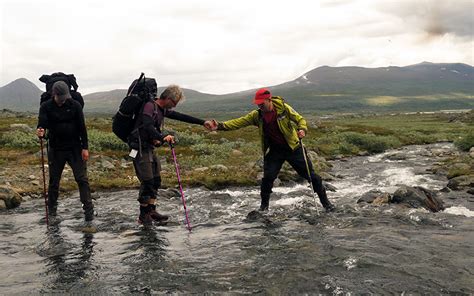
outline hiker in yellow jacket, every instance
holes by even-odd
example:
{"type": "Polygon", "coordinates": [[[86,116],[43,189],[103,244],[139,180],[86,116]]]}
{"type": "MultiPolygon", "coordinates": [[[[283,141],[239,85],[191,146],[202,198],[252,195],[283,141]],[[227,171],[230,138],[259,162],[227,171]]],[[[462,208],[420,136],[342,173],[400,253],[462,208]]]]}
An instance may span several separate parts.
{"type": "Polygon", "coordinates": [[[270,197],[274,181],[277,177],[284,162],[287,161],[296,171],[300,176],[312,182],[314,190],[318,195],[321,203],[328,212],[336,210],[328,199],[321,177],[314,173],[311,161],[304,155],[305,151],[302,146],[300,139],[306,136],[307,126],[305,119],[299,114],[280,97],[276,96],[272,96],[270,90],[263,88],[257,91],[253,101],[259,108],[242,117],[222,122],[214,122],[214,129],[223,130],[234,130],[253,125],[258,126],[261,140],[264,157],[264,175],[261,182],[261,203],[260,210],[264,211],[268,210],[270,197]],[[306,163],[306,159],[308,163],[310,175],[309,179],[306,163]]]}

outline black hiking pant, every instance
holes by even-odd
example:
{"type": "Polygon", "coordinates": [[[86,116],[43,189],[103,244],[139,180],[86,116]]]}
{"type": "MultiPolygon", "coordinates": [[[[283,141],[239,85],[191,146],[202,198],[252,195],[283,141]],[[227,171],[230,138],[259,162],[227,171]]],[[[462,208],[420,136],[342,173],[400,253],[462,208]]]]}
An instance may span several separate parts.
{"type": "Polygon", "coordinates": [[[71,150],[56,150],[53,148],[49,148],[48,154],[49,174],[48,203],[48,207],[52,214],[56,212],[58,196],[59,196],[59,188],[61,176],[66,163],[68,163],[72,170],[76,182],[77,182],[83,209],[85,214],[86,220],[92,220],[93,216],[93,206],[87,174],[87,167],[86,163],[82,158],[82,148],[75,148],[71,150]]]}
{"type": "Polygon", "coordinates": [[[282,147],[270,146],[269,152],[264,156],[264,175],[261,184],[261,190],[262,208],[268,208],[270,196],[272,192],[273,184],[279,173],[284,162],[287,161],[295,170],[299,175],[309,181],[311,180],[314,190],[317,194],[323,207],[327,208],[331,206],[331,204],[327,197],[326,191],[321,178],[314,172],[312,164],[308,156],[307,158],[310,173],[310,177],[309,177],[303,153],[304,149],[300,147],[293,151],[288,147],[282,147]]]}
{"type": "Polygon", "coordinates": [[[139,196],[137,200],[141,203],[147,203],[149,199],[155,199],[157,196],[157,192],[161,185],[161,175],[160,177],[161,166],[159,161],[152,149],[143,149],[136,157],[133,162],[136,174],[141,184],[140,185],[139,196]]]}

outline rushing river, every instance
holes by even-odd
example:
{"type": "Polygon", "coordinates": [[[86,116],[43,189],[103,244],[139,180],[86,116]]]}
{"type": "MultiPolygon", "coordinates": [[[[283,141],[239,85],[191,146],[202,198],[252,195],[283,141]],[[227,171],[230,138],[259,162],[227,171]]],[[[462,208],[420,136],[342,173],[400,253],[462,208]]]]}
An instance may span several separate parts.
{"type": "Polygon", "coordinates": [[[70,293],[92,295],[143,294],[282,294],[289,295],[312,294],[346,295],[365,294],[424,294],[429,295],[452,294],[474,295],[474,198],[465,193],[441,193],[447,209],[443,212],[431,213],[422,209],[408,209],[393,205],[373,206],[356,204],[357,197],[373,188],[392,193],[400,184],[422,186],[437,191],[447,184],[446,177],[428,173],[426,169],[454,149],[449,143],[421,146],[412,146],[378,155],[333,162],[333,173],[341,178],[329,183],[337,188],[337,192],[329,192],[329,197],[338,208],[337,212],[326,214],[316,209],[308,187],[304,184],[274,189],[268,214],[249,213],[259,206],[259,188],[230,188],[219,191],[209,191],[199,188],[185,190],[193,231],[186,230],[180,196],[161,197],[158,211],[171,214],[171,222],[166,226],[157,226],[147,229],[137,225],[137,191],[102,193],[95,203],[99,214],[96,218],[98,233],[85,233],[81,231],[83,217],[78,195],[60,200],[59,217],[48,229],[44,222],[44,200],[32,200],[11,211],[0,213],[0,295],[70,293]],[[431,156],[434,149],[440,157],[431,156]]]}

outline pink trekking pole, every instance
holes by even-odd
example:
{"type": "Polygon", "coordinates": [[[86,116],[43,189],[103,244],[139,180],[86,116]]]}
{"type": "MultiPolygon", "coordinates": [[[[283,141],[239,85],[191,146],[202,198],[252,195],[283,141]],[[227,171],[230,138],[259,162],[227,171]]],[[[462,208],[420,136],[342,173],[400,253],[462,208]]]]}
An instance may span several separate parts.
{"type": "Polygon", "coordinates": [[[191,228],[192,229],[189,221],[187,208],[182,186],[181,181],[179,169],[179,166],[177,160],[176,155],[173,144],[171,143],[169,143],[172,153],[174,161],[175,168],[180,191],[185,214],[186,221],[188,230],[191,232],[191,228]]]}

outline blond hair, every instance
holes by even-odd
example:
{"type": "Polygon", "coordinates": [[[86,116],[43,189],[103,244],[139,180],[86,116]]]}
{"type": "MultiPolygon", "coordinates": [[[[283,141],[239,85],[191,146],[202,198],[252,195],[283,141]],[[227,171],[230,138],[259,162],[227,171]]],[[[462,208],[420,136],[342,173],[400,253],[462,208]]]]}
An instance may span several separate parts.
{"type": "Polygon", "coordinates": [[[185,98],[184,94],[181,88],[177,85],[169,85],[162,93],[161,92],[160,99],[166,99],[168,98],[172,100],[173,102],[177,103],[184,100],[185,98]]]}

